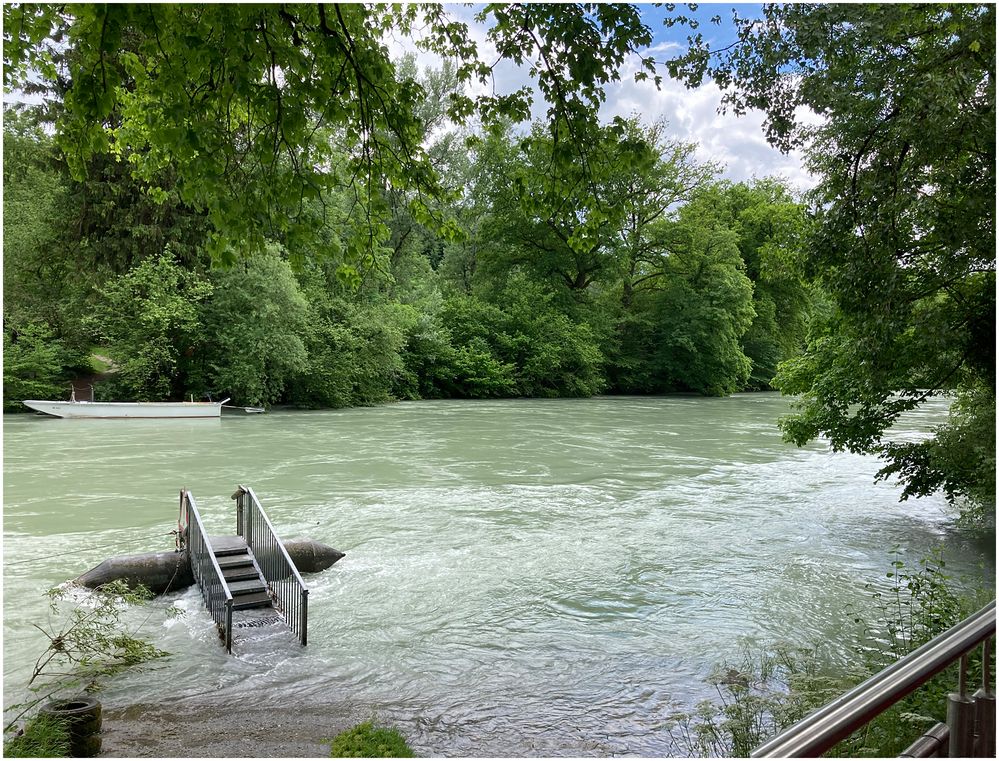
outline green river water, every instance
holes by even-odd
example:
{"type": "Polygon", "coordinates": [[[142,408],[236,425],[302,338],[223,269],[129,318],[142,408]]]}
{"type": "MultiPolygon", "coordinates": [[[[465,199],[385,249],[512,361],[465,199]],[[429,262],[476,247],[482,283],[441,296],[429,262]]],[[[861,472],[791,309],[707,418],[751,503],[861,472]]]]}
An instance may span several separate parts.
{"type": "MultiPolygon", "coordinates": [[[[253,487],[282,537],[309,536],[348,553],[335,567],[310,577],[310,642],[304,650],[289,636],[239,631],[234,656],[225,656],[195,589],[169,594],[130,614],[148,638],[175,655],[156,672],[123,676],[105,689],[105,705],[204,696],[223,704],[321,702],[399,726],[420,755],[666,755],[670,746],[661,725],[673,702],[688,706],[712,693],[705,679],[721,660],[738,660],[743,648],[775,640],[816,645],[834,663],[848,659],[853,629],[845,608],[867,603],[866,583],[882,584],[896,544],[903,560],[914,562],[942,543],[952,571],[993,577],[994,553],[962,538],[943,499],[898,501],[898,487],[872,481],[879,464],[872,458],[832,452],[820,442],[801,449],[782,443],[775,422],[789,402],[772,393],[721,398],[685,397],[416,402],[342,411],[282,412],[209,421],[85,421],[6,415],[3,434],[4,701],[17,700],[44,641],[31,623],[47,621],[44,591],[115,555],[171,549],[180,488],[192,489],[211,533],[234,533],[233,491],[238,482],[253,487]]],[[[898,426],[897,437],[918,437],[945,418],[946,403],[939,400],[898,426]]]]}

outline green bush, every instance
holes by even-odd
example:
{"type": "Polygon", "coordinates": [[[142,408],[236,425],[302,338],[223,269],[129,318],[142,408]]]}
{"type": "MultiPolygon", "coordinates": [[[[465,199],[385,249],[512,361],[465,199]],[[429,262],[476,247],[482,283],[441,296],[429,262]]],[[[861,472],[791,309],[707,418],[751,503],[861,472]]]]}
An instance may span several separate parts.
{"type": "Polygon", "coordinates": [[[5,319],[4,328],[3,367],[3,411],[25,411],[21,401],[25,399],[62,399],[68,396],[69,387],[64,369],[69,360],[61,342],[54,338],[54,334],[48,326],[39,322],[29,322],[16,329],[5,319]]]}
{"type": "Polygon", "coordinates": [[[367,721],[339,734],[332,740],[330,756],[336,758],[362,757],[369,758],[387,758],[392,757],[411,758],[416,756],[399,731],[391,728],[375,727],[372,722],[367,721]]]}

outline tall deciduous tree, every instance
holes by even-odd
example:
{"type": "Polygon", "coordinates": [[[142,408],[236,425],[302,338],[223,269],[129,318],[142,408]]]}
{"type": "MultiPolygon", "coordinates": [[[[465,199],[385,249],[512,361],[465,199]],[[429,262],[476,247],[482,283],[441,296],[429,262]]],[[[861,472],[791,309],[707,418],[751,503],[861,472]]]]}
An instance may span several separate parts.
{"type": "MultiPolygon", "coordinates": [[[[738,42],[717,54],[696,38],[689,54],[670,65],[692,85],[708,74],[725,89],[727,102],[738,110],[756,106],[766,112],[768,138],[779,147],[805,146],[811,168],[821,180],[812,197],[817,222],[809,249],[809,262],[838,307],[814,332],[805,356],[786,365],[776,382],[783,391],[801,396],[800,412],[782,423],[787,436],[798,444],[824,434],[835,448],[883,454],[889,461],[881,475],[901,475],[908,496],[943,488],[949,497],[982,497],[995,476],[995,140],[996,8],[985,4],[798,4],[765,6],[762,21],[741,20],[738,42]],[[923,442],[892,442],[889,429],[898,416],[940,391],[957,391],[963,401],[947,433],[923,442]],[[952,443],[964,440],[956,430],[985,432],[971,468],[953,468],[952,443]],[[798,119],[802,106],[818,114],[819,122],[798,119]]],[[[994,491],[985,499],[994,516],[994,491]]]]}
{"type": "MultiPolygon", "coordinates": [[[[443,190],[424,147],[425,126],[418,113],[424,90],[411,76],[400,76],[382,36],[391,28],[408,34],[419,24],[424,47],[458,61],[458,82],[490,82],[492,66],[480,60],[467,23],[450,18],[443,6],[344,4],[83,4],[63,6],[17,3],[4,7],[4,86],[17,87],[34,75],[59,84],[66,93],[58,130],[72,169],[81,177],[92,155],[109,152],[130,157],[133,174],[157,193],[156,178],[165,165],[175,168],[179,200],[205,212],[214,229],[213,252],[224,257],[230,241],[261,251],[268,236],[280,235],[291,248],[313,235],[324,219],[322,200],[346,186],[370,209],[384,186],[416,189],[411,207],[420,221],[431,216],[422,196],[439,197],[443,190]],[[335,133],[335,147],[325,135],[335,133]]],[[[502,58],[526,65],[549,104],[549,121],[573,134],[595,119],[607,84],[618,78],[618,68],[630,53],[651,43],[651,35],[636,8],[627,4],[487,5],[478,15],[502,58]]],[[[528,117],[531,101],[529,87],[512,93],[483,95],[475,100],[456,90],[447,99],[447,116],[454,120],[528,117]]],[[[372,232],[349,240],[347,251],[359,257],[372,232]]],[[[654,63],[645,57],[638,78],[656,77],[654,63]]],[[[576,141],[564,140],[560,157],[571,159],[576,141]]]]}

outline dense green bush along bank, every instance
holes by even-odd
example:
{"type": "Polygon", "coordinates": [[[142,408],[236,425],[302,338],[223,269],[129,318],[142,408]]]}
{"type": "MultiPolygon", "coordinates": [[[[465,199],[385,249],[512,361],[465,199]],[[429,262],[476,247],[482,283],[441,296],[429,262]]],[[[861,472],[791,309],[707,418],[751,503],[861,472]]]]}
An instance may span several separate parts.
{"type": "Polygon", "coordinates": [[[599,136],[608,152],[590,167],[601,176],[601,188],[584,190],[572,170],[553,178],[547,173],[555,147],[539,123],[528,146],[508,127],[473,141],[470,153],[455,139],[442,144],[440,160],[459,174],[468,193],[445,209],[462,227],[453,240],[416,220],[402,204],[391,214],[384,235],[357,265],[346,266],[351,227],[369,223],[348,214],[331,220],[322,249],[300,248],[280,233],[260,251],[231,244],[234,265],[220,266],[197,244],[199,214],[179,202],[164,211],[140,192],[111,192],[108,158],[91,179],[71,180],[48,134],[25,113],[10,111],[5,126],[5,196],[14,210],[5,217],[5,409],[14,410],[20,398],[65,396],[66,383],[94,343],[106,348],[118,371],[96,391],[102,399],[170,399],[230,396],[236,404],[335,407],[374,404],[395,398],[578,397],[602,392],[657,393],[688,390],[713,395],[768,386],[778,363],[802,348],[812,298],[803,274],[799,241],[808,223],[803,207],[776,179],[738,185],[717,180],[717,167],[695,163],[692,146],[670,139],[665,123],[647,126],[634,119],[603,128],[599,136]],[[148,248],[124,240],[123,219],[149,218],[148,248]],[[27,214],[31,198],[60,199],[67,214],[27,214]],[[553,180],[566,201],[554,217],[545,199],[553,180]],[[95,194],[103,197],[103,214],[91,208],[95,194]]]}
{"type": "MultiPolygon", "coordinates": [[[[888,585],[868,584],[870,602],[856,608],[843,635],[856,641],[857,658],[848,670],[833,669],[817,655],[820,645],[813,648],[774,643],[761,650],[747,650],[740,663],[720,665],[709,680],[718,693],[718,700],[704,700],[692,709],[678,710],[666,718],[664,726],[676,755],[747,757],[759,745],[968,617],[994,598],[995,588],[975,588],[970,592],[959,592],[938,551],[911,569],[896,557],[886,575],[888,585]]],[[[828,751],[827,757],[896,757],[934,724],[946,720],[947,696],[957,689],[957,667],[956,663],[828,751]]],[[[981,648],[977,648],[969,659],[968,685],[982,684],[981,648]]],[[[995,659],[995,644],[993,640],[991,661],[995,659]]]]}

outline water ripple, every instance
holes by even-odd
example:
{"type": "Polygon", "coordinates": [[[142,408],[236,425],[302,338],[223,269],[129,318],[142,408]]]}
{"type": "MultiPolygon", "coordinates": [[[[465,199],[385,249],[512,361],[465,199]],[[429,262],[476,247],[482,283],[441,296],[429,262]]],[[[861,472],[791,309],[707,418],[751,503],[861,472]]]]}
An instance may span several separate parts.
{"type": "MultiPolygon", "coordinates": [[[[43,591],[113,555],[169,548],[180,487],[193,489],[211,532],[233,531],[232,487],[251,484],[283,536],[311,536],[349,553],[335,567],[310,577],[310,645],[303,649],[281,628],[238,628],[235,656],[226,656],[195,589],[169,595],[136,612],[145,632],[173,655],[155,674],[128,674],[107,687],[108,704],[198,696],[207,682],[219,704],[236,706],[251,695],[276,703],[291,695],[352,714],[366,711],[402,728],[422,756],[664,756],[673,752],[662,724],[675,702],[687,707],[712,694],[704,680],[718,663],[774,639],[828,642],[827,657],[842,662],[850,655],[843,610],[865,598],[864,583],[882,576],[893,543],[911,562],[941,540],[950,541],[952,570],[973,569],[984,556],[955,537],[946,505],[936,498],[899,503],[897,487],[872,481],[879,464],[870,458],[832,453],[821,442],[799,450],[783,443],[774,423],[788,404],[772,393],[713,400],[688,397],[404,403],[373,409],[271,415],[182,426],[4,418],[4,690],[23,682],[41,642],[31,624],[45,616],[43,591]]],[[[921,436],[946,410],[944,404],[909,421],[898,436],[921,436]]]]}

